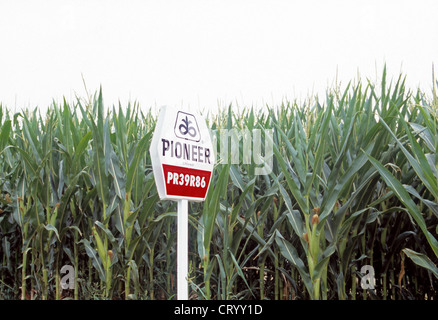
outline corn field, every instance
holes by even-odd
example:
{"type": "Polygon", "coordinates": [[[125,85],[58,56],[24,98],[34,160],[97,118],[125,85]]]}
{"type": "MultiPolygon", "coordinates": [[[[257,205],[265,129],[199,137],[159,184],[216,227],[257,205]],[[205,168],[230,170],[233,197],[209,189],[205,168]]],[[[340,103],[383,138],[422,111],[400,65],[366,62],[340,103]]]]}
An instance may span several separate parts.
{"type": "MultiPolygon", "coordinates": [[[[349,84],[345,89],[328,89],[325,99],[314,98],[302,103],[290,101],[261,112],[248,107],[236,113],[231,107],[205,117],[219,151],[222,130],[261,130],[264,145],[272,138],[272,171],[265,175],[255,175],[256,163],[235,163],[218,157],[205,203],[189,203],[189,275],[190,299],[353,300],[379,299],[436,299],[438,295],[438,136],[438,100],[434,84],[431,94],[407,91],[403,76],[388,82],[385,69],[378,85],[370,83],[349,84]],[[372,286],[363,286],[364,266],[372,267],[372,286]]],[[[43,116],[38,110],[10,113],[5,106],[0,106],[0,260],[0,299],[176,299],[176,201],[159,201],[148,151],[157,115],[142,112],[137,103],[105,109],[101,89],[93,96],[71,102],[53,103],[43,116]],[[69,288],[64,288],[65,266],[71,266],[69,288]]],[[[243,143],[234,151],[242,155],[243,143]]]]}

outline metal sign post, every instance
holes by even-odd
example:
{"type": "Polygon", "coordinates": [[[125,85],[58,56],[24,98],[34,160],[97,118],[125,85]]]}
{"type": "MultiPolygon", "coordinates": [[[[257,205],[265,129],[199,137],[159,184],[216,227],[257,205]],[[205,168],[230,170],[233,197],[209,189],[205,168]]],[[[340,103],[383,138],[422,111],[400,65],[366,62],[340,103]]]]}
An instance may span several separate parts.
{"type": "Polygon", "coordinates": [[[177,300],[188,300],[188,200],[178,200],[177,221],[177,300]]]}

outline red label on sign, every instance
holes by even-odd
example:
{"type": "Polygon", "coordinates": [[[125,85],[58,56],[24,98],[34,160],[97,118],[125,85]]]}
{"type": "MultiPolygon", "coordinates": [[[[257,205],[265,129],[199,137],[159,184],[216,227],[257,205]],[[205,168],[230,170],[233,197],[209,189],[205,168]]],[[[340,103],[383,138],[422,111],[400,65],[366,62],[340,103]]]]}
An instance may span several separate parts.
{"type": "Polygon", "coordinates": [[[163,169],[167,195],[171,196],[175,196],[199,198],[205,198],[212,173],[209,171],[194,169],[176,166],[163,164],[163,169]]]}

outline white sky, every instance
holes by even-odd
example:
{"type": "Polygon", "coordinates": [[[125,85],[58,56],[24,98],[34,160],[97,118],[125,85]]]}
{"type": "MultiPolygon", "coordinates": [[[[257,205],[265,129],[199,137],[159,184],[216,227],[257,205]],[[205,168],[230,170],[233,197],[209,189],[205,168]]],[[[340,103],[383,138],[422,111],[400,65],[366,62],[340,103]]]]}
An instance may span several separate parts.
{"type": "Polygon", "coordinates": [[[76,95],[86,97],[82,75],[89,91],[94,92],[102,85],[105,104],[111,106],[120,100],[124,106],[128,100],[139,102],[142,109],[157,108],[163,105],[183,106],[199,109],[213,108],[233,102],[243,106],[277,105],[284,97],[302,99],[312,92],[323,96],[326,87],[333,85],[336,75],[343,85],[357,78],[357,73],[374,81],[381,75],[385,61],[391,78],[396,79],[401,72],[407,76],[407,85],[415,90],[419,86],[428,93],[432,86],[432,62],[438,75],[438,1],[413,0],[319,1],[242,1],[212,1],[133,1],[61,0],[47,1],[0,0],[0,101],[10,109],[33,108],[38,105],[43,111],[54,99],[58,101],[64,96],[71,102],[76,95]]]}

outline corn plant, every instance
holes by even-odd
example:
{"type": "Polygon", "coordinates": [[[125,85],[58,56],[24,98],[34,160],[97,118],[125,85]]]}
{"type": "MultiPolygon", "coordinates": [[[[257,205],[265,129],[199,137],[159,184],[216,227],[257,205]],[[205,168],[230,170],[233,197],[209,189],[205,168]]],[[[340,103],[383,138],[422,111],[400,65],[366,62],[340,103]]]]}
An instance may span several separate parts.
{"type": "MultiPolygon", "coordinates": [[[[369,159],[378,170],[385,182],[407,209],[409,213],[418,225],[425,236],[436,257],[438,257],[438,242],[431,232],[430,232],[423,216],[421,210],[411,198],[413,196],[421,201],[431,214],[438,216],[437,204],[438,200],[437,157],[436,151],[438,143],[437,136],[437,112],[426,105],[421,106],[416,98],[418,108],[426,126],[424,127],[412,121],[409,126],[402,116],[399,116],[399,120],[404,129],[405,136],[407,136],[407,141],[403,142],[396,136],[386,123],[382,120],[383,125],[391,134],[418,178],[422,183],[420,192],[425,194],[423,198],[413,185],[404,185],[394,177],[388,169],[374,158],[369,155],[369,159]],[[419,136],[425,147],[421,147],[415,136],[419,136]],[[407,150],[406,144],[410,145],[411,150],[407,150]],[[430,196],[433,200],[427,200],[430,196]]],[[[407,248],[402,251],[417,264],[426,268],[438,278],[438,269],[426,255],[407,248]]]]}

